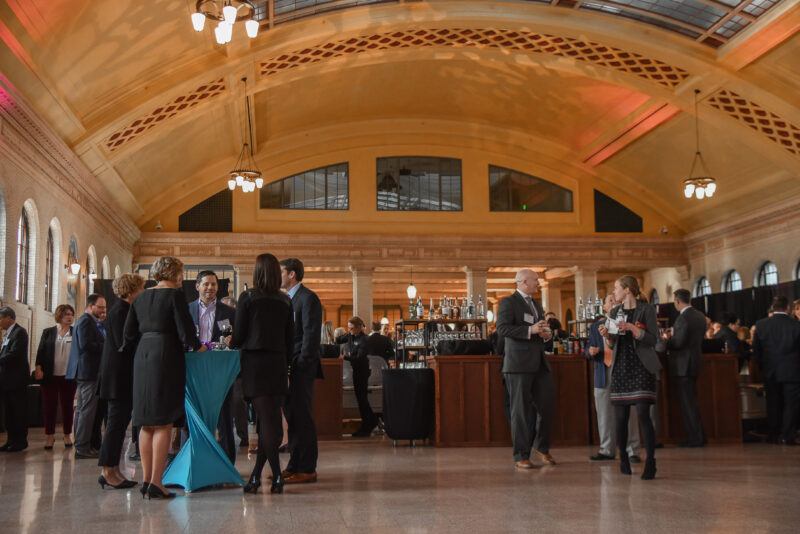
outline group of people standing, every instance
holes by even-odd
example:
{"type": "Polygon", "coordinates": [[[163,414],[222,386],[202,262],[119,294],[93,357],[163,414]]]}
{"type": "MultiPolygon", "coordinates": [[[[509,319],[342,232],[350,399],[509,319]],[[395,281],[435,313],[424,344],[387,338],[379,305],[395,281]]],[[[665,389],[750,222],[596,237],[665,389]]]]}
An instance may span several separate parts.
{"type": "MultiPolygon", "coordinates": [[[[272,473],[271,492],[281,493],[285,484],[315,482],[318,453],[316,429],[312,413],[313,383],[321,374],[320,355],[321,303],[314,292],[303,286],[303,262],[292,257],[279,262],[272,254],[261,254],[255,261],[253,286],[241,294],[235,310],[216,299],[218,280],[212,271],[201,272],[197,282],[200,299],[188,304],[182,290],[183,264],[177,257],[158,257],[149,271],[156,285],[145,291],[145,280],[137,274],[124,274],[112,282],[117,301],[107,312],[105,298],[97,294],[88,295],[86,311],[73,326],[75,311],[70,305],[59,305],[55,314],[57,324],[42,333],[33,377],[42,384],[47,449],[54,448],[56,404],[61,403],[64,447],[72,447],[73,399],[77,393],[74,421],[76,458],[97,458],[102,471],[98,481],[102,487],[124,489],[136,486],[138,482],[127,480],[118,468],[125,434],[132,420],[142,462],[142,495],[152,499],[168,499],[175,496],[163,486],[162,477],[166,465],[173,427],[184,419],[185,350],[205,351],[208,343],[231,331],[224,339],[229,347],[240,350],[242,396],[252,404],[258,423],[259,446],[255,465],[244,492],[257,493],[263,468],[268,462],[272,473]],[[290,458],[285,470],[280,469],[279,448],[283,438],[282,409],[287,421],[290,458]],[[105,400],[105,430],[100,441],[95,435],[101,427],[97,406],[105,400]]],[[[0,356],[3,399],[7,415],[8,441],[0,450],[13,452],[28,447],[25,390],[28,380],[28,337],[11,308],[0,308],[0,329],[7,331],[0,356]]],[[[219,418],[220,443],[232,462],[235,458],[232,425],[232,391],[228,393],[219,418]]]]}

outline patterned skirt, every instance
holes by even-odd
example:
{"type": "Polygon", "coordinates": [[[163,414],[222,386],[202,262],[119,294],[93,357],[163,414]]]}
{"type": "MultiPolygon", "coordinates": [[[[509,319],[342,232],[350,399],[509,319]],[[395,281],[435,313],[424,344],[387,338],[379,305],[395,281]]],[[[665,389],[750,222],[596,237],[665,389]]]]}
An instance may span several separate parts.
{"type": "Polygon", "coordinates": [[[644,366],[635,351],[631,335],[618,336],[618,344],[617,353],[612,372],[610,401],[614,405],[629,405],[641,403],[652,404],[656,403],[656,376],[648,371],[644,366]]]}

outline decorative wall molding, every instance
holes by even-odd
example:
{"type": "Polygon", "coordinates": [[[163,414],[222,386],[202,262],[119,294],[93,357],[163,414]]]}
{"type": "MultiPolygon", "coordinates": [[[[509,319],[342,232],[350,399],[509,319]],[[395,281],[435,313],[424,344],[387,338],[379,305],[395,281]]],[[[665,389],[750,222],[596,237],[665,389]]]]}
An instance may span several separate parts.
{"type": "Polygon", "coordinates": [[[260,76],[264,78],[298,67],[340,57],[374,51],[430,47],[467,48],[493,48],[510,52],[538,54],[549,54],[586,62],[625,73],[634,75],[673,90],[689,77],[690,73],[683,69],[637,53],[581,39],[520,30],[485,28],[410,28],[408,29],[335,40],[265,59],[259,62],[258,68],[260,76]]]}
{"type": "Polygon", "coordinates": [[[657,267],[678,266],[687,263],[686,247],[680,238],[623,236],[619,237],[551,237],[373,235],[359,236],[357,241],[350,236],[311,234],[207,234],[175,233],[144,233],[134,248],[134,263],[146,264],[163,255],[174,255],[191,263],[240,264],[253,261],[257,254],[268,251],[279,257],[295,256],[312,266],[342,266],[389,267],[412,264],[421,267],[460,267],[467,265],[477,268],[496,266],[538,266],[553,267],[578,265],[583,267],[608,270],[643,270],[657,267]]]}
{"type": "Polygon", "coordinates": [[[765,109],[756,103],[741,96],[734,92],[722,88],[706,100],[709,106],[725,113],[734,119],[746,125],[777,144],[795,156],[800,157],[800,128],[773,112],[765,109]]]}

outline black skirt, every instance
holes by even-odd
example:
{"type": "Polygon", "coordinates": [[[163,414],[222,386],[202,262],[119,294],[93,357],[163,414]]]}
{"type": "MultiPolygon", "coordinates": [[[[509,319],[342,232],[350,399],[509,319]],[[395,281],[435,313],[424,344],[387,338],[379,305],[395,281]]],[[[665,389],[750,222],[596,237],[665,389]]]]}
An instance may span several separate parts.
{"type": "Polygon", "coordinates": [[[241,372],[243,396],[247,399],[252,399],[260,396],[273,395],[285,395],[288,391],[288,374],[286,357],[281,353],[253,350],[241,350],[241,372]]]}
{"type": "Polygon", "coordinates": [[[133,422],[137,427],[170,425],[184,416],[185,382],[186,369],[184,349],[177,336],[165,333],[150,332],[144,334],[138,344],[134,359],[133,402],[133,422]]]}
{"type": "Polygon", "coordinates": [[[610,398],[612,405],[629,405],[642,403],[651,404],[656,403],[656,376],[648,371],[644,366],[635,351],[632,335],[620,335],[617,339],[618,346],[611,379],[611,389],[610,398]]]}

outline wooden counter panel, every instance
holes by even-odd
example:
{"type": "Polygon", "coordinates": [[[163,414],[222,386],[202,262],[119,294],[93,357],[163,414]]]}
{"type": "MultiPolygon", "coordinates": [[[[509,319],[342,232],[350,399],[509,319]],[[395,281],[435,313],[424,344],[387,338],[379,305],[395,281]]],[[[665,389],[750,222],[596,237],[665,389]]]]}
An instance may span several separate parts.
{"type": "Polygon", "coordinates": [[[331,358],[321,359],[324,378],[320,380],[315,380],[312,410],[319,440],[337,440],[342,439],[343,406],[342,393],[342,360],[331,358]]]}
{"type": "Polygon", "coordinates": [[[559,446],[589,445],[591,437],[591,425],[590,421],[591,405],[587,385],[589,378],[587,360],[583,355],[558,355],[549,357],[556,392],[553,428],[552,429],[552,445],[559,446]]]}

